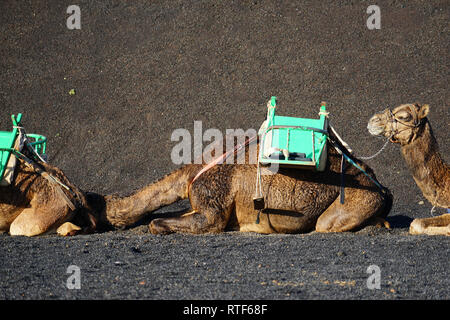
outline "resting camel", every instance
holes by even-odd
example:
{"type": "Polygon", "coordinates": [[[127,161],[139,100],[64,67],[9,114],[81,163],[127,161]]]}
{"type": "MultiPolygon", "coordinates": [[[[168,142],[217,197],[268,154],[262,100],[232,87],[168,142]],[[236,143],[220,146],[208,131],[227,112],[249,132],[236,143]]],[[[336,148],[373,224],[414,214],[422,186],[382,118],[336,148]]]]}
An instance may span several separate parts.
{"type": "MultiPolygon", "coordinates": [[[[341,156],[334,148],[328,147],[328,162],[324,172],[315,172],[302,169],[279,169],[278,173],[271,175],[262,175],[262,187],[265,198],[265,208],[260,211],[254,209],[253,200],[257,170],[257,166],[248,162],[248,148],[246,152],[246,164],[219,164],[206,171],[193,181],[205,164],[189,164],[178,169],[127,197],[120,197],[112,195],[104,197],[104,204],[100,206],[101,218],[115,227],[124,227],[135,223],[147,213],[180,200],[189,198],[192,210],[178,217],[157,218],[150,222],[149,229],[152,234],[166,234],[177,232],[198,234],[207,233],[218,233],[228,230],[268,234],[273,233],[300,233],[315,230],[319,232],[340,232],[354,230],[369,225],[390,226],[384,219],[389,213],[392,203],[392,196],[386,188],[380,189],[358,169],[349,164],[345,170],[344,203],[340,201],[341,177],[341,156]]],[[[375,180],[375,175],[369,167],[360,161],[354,160],[375,180]]],[[[340,148],[349,156],[354,157],[339,143],[340,148]]]]}
{"type": "MultiPolygon", "coordinates": [[[[335,141],[341,150],[364,170],[370,179],[354,166],[348,165],[345,171],[345,185],[341,181],[341,155],[333,148],[329,146],[327,164],[324,172],[289,169],[280,169],[277,174],[261,176],[266,207],[260,211],[254,209],[253,204],[257,167],[253,164],[220,164],[198,176],[205,164],[186,165],[127,197],[101,196],[90,193],[85,194],[70,182],[60,169],[37,160],[36,163],[42,175],[19,158],[16,170],[16,176],[12,185],[0,188],[0,230],[9,231],[11,235],[39,235],[56,229],[59,235],[72,235],[82,232],[93,232],[98,225],[106,224],[118,228],[133,225],[148,213],[182,199],[189,198],[193,210],[179,217],[153,219],[148,227],[153,234],[165,234],[173,232],[202,233],[217,233],[227,230],[250,231],[262,233],[297,233],[315,230],[321,232],[338,232],[354,230],[371,224],[389,226],[384,219],[388,214],[392,205],[392,196],[386,188],[380,188],[375,185],[376,177],[369,167],[352,156],[339,141],[335,141]],[[70,189],[70,192],[45,178],[47,173],[56,178],[70,189]],[[342,204],[340,194],[343,187],[345,197],[342,204]]],[[[23,150],[25,156],[32,157],[29,150],[23,150]]],[[[248,148],[246,154],[248,163],[248,148]]]]}
{"type": "MultiPolygon", "coordinates": [[[[83,192],[71,183],[60,169],[39,160],[34,161],[35,168],[22,159],[18,159],[15,171],[15,178],[9,186],[0,186],[0,232],[8,232],[12,235],[34,236],[54,231],[61,235],[71,235],[81,232],[92,232],[96,227],[95,213],[91,210],[83,192]],[[70,189],[69,191],[61,187],[51,178],[47,179],[51,175],[70,189]]],[[[33,159],[33,155],[26,147],[22,152],[29,159],[33,159]]]]}
{"type": "MultiPolygon", "coordinates": [[[[400,144],[401,152],[411,173],[416,183],[421,190],[425,198],[434,206],[449,209],[450,205],[450,171],[449,167],[442,159],[439,153],[438,145],[434,136],[427,116],[429,112],[429,106],[417,104],[403,104],[392,110],[387,109],[382,113],[376,114],[369,120],[368,129],[372,135],[389,137],[391,142],[400,144]]],[[[411,234],[450,235],[450,214],[444,214],[440,216],[413,220],[409,230],[411,234]]]]}

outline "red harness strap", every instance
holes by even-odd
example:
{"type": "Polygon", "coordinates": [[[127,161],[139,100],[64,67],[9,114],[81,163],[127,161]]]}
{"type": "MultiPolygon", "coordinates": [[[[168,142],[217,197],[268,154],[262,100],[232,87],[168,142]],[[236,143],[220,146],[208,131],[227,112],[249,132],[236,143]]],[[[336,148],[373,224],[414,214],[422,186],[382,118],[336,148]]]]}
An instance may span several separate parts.
{"type": "Polygon", "coordinates": [[[189,184],[188,189],[188,194],[190,193],[190,189],[192,184],[205,172],[212,168],[218,164],[222,164],[230,155],[235,154],[247,146],[256,139],[257,139],[258,135],[254,135],[253,137],[246,139],[246,141],[242,144],[237,145],[234,149],[227,152],[223,154],[211,162],[201,169],[189,184]]]}

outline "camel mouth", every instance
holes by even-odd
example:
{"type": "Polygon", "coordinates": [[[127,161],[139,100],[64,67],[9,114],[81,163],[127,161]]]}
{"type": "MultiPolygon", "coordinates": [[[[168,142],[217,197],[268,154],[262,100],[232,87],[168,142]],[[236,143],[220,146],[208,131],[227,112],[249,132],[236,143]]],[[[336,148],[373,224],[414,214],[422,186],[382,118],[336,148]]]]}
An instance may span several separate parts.
{"type": "Polygon", "coordinates": [[[370,124],[368,124],[367,128],[369,132],[372,136],[378,136],[383,135],[384,129],[384,128],[378,126],[374,126],[370,124]]]}
{"type": "Polygon", "coordinates": [[[379,117],[375,116],[371,118],[368,123],[367,128],[370,134],[374,136],[379,136],[384,134],[384,129],[385,129],[383,125],[381,125],[379,117]]]}

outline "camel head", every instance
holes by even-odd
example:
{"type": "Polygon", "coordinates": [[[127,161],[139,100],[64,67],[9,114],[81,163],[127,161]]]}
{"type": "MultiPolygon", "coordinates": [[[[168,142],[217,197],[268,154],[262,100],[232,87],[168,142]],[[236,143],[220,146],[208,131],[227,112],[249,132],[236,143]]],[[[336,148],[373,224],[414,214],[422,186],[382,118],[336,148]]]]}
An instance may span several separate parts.
{"type": "Polygon", "coordinates": [[[398,143],[402,145],[408,144],[415,139],[421,129],[426,122],[426,117],[429,112],[429,104],[421,105],[417,103],[413,104],[403,104],[397,107],[392,110],[388,109],[381,113],[377,113],[370,118],[367,128],[371,135],[378,136],[383,136],[390,138],[391,142],[398,143]]]}

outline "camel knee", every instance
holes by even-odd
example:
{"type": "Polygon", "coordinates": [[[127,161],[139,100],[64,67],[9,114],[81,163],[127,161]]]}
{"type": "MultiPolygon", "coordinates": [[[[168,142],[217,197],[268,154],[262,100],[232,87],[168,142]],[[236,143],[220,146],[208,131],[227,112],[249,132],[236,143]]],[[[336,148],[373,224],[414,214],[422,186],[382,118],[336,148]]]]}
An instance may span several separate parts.
{"type": "Polygon", "coordinates": [[[322,214],[317,220],[315,230],[318,232],[326,233],[333,232],[344,232],[351,231],[368,224],[378,224],[387,228],[391,228],[390,227],[389,223],[383,219],[372,219],[368,217],[361,215],[349,213],[344,210],[339,210],[326,212],[326,214],[322,214]]]}
{"type": "Polygon", "coordinates": [[[424,233],[425,226],[421,219],[414,219],[410,225],[409,232],[411,234],[420,234],[424,233]]]}
{"type": "Polygon", "coordinates": [[[11,224],[9,231],[10,235],[13,236],[30,236],[28,237],[35,236],[41,234],[45,231],[39,224],[30,223],[26,221],[22,221],[17,219],[11,224]]]}
{"type": "Polygon", "coordinates": [[[170,229],[165,223],[165,219],[163,218],[158,218],[153,220],[152,220],[149,225],[149,231],[153,234],[169,234],[174,232],[170,230],[170,229]]]}
{"type": "Polygon", "coordinates": [[[47,215],[39,215],[34,208],[26,208],[21,212],[11,224],[9,230],[10,235],[15,236],[34,236],[39,235],[47,231],[54,221],[48,219],[47,215]]]}
{"type": "Polygon", "coordinates": [[[337,232],[348,231],[343,228],[343,224],[335,217],[326,216],[322,216],[317,220],[315,230],[322,233],[337,232]]]}
{"type": "Polygon", "coordinates": [[[325,223],[324,220],[319,218],[317,221],[315,228],[315,231],[318,232],[324,233],[329,232],[331,232],[331,225],[329,223],[325,223]]]}

